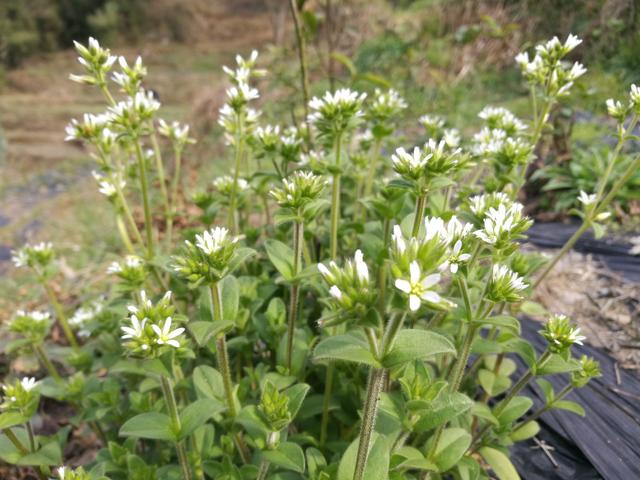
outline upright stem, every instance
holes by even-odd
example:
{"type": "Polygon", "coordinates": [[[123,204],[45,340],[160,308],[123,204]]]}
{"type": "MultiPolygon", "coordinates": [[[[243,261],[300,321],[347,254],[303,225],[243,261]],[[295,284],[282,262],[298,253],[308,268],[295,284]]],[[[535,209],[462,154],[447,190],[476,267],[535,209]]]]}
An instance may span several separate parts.
{"type": "Polygon", "coordinates": [[[320,435],[320,445],[323,446],[326,442],[329,419],[329,411],[331,400],[333,382],[335,374],[335,364],[330,362],[327,367],[325,379],[325,388],[323,397],[322,412],[320,435]]]}
{"type": "Polygon", "coordinates": [[[29,443],[31,452],[35,452],[36,450],[36,444],[34,431],[30,421],[27,421],[25,424],[28,435],[29,443]]]}
{"type": "Polygon", "coordinates": [[[142,248],[144,248],[144,241],[129,207],[125,196],[121,189],[117,186],[117,194],[126,219],[129,224],[130,228],[133,232],[135,238],[142,248]]]}
{"type": "Polygon", "coordinates": [[[302,248],[304,240],[304,226],[302,221],[295,221],[294,226],[293,251],[294,251],[293,268],[293,274],[294,278],[292,282],[290,294],[290,302],[288,320],[288,331],[286,356],[287,360],[286,364],[290,374],[292,370],[293,345],[294,341],[295,327],[298,315],[299,293],[299,289],[300,285],[297,276],[299,274],[302,254],[302,248]]]}
{"type": "Polygon", "coordinates": [[[149,197],[149,190],[148,186],[146,161],[143,154],[139,138],[136,137],[134,141],[135,150],[138,166],[143,203],[145,222],[145,229],[147,240],[147,259],[150,260],[154,257],[153,232],[153,227],[149,197]]]}
{"type": "Polygon", "coordinates": [[[51,377],[59,384],[63,384],[63,380],[60,374],[44,350],[41,344],[36,344],[32,347],[34,352],[51,377]]]}
{"type": "MultiPolygon", "coordinates": [[[[237,415],[237,411],[234,397],[233,386],[227,349],[225,333],[220,333],[216,338],[216,348],[217,364],[223,379],[223,384],[229,416],[234,419],[237,415]]],[[[213,310],[213,321],[223,321],[222,310],[222,304],[219,284],[215,283],[211,287],[213,310]]]]}
{"type": "Polygon", "coordinates": [[[236,126],[235,145],[235,152],[233,184],[231,195],[229,213],[228,211],[229,218],[228,220],[230,228],[235,235],[238,235],[237,209],[238,186],[243,150],[243,121],[239,114],[236,126]]]}
{"type": "Polygon", "coordinates": [[[418,235],[419,231],[424,215],[426,204],[426,198],[427,200],[426,194],[423,193],[418,196],[416,203],[416,207],[414,221],[412,229],[412,236],[415,237],[418,235]]]}
{"type": "Polygon", "coordinates": [[[301,84],[304,106],[305,122],[307,126],[308,135],[312,134],[308,123],[309,110],[308,112],[309,96],[309,85],[307,69],[306,48],[304,36],[302,31],[300,18],[296,0],[290,0],[289,2],[291,13],[293,18],[295,31],[297,42],[300,70],[301,84]]]}
{"type": "MultiPolygon", "coordinates": [[[[333,261],[337,258],[338,246],[338,234],[340,215],[340,188],[341,174],[337,172],[333,174],[333,175],[331,210],[331,226],[330,249],[330,257],[333,261]]],[[[340,169],[341,157],[341,135],[337,134],[334,147],[335,151],[335,165],[336,169],[340,169]]]]}
{"type": "Polygon", "coordinates": [[[385,373],[384,369],[378,368],[370,368],[369,376],[363,411],[363,415],[361,425],[359,442],[353,479],[356,480],[363,480],[370,448],[371,439],[374,429],[380,393],[382,388],[385,373]]]}
{"type": "MultiPolygon", "coordinates": [[[[160,378],[161,382],[161,386],[169,415],[171,419],[173,429],[178,433],[181,429],[181,424],[172,384],[169,378],[163,375],[160,378]]],[[[190,469],[183,441],[178,441],[176,444],[176,450],[182,472],[183,479],[188,480],[191,478],[190,469]]]]}
{"type": "MultiPolygon", "coordinates": [[[[384,314],[386,306],[386,291],[388,267],[386,260],[383,260],[379,266],[378,273],[378,286],[379,292],[378,305],[378,309],[381,315],[384,314]]],[[[391,222],[389,218],[385,218],[383,225],[383,251],[387,253],[390,239],[391,222]]]]}
{"type": "Polygon", "coordinates": [[[122,241],[129,254],[134,255],[135,251],[129,235],[125,225],[121,214],[117,213],[116,216],[116,224],[122,241]]]}
{"type": "Polygon", "coordinates": [[[152,125],[152,130],[150,137],[156,163],[156,167],[158,171],[158,179],[160,184],[160,188],[167,218],[167,223],[171,217],[170,202],[166,184],[166,179],[164,169],[164,165],[160,148],[155,130],[152,125]]]}
{"type": "Polygon", "coordinates": [[[569,394],[574,388],[570,383],[559,392],[552,402],[546,405],[539,409],[535,412],[529,417],[520,423],[516,425],[512,431],[513,433],[520,429],[529,423],[536,420],[543,414],[550,410],[556,402],[561,400],[569,394]]]}
{"type": "Polygon", "coordinates": [[[260,464],[258,474],[256,478],[256,480],[266,480],[270,464],[267,460],[262,460],[260,464]]]}
{"type": "Polygon", "coordinates": [[[174,149],[175,165],[171,186],[170,205],[170,215],[168,224],[167,241],[168,248],[170,249],[172,241],[172,234],[174,219],[176,215],[178,195],[178,189],[180,176],[182,153],[180,148],[174,149]]]}
{"type": "Polygon", "coordinates": [[[365,198],[371,194],[374,180],[377,169],[377,163],[382,140],[380,138],[376,138],[372,147],[371,155],[369,161],[369,167],[365,185],[363,193],[365,198]]]}
{"type": "Polygon", "coordinates": [[[537,277],[532,286],[534,291],[542,282],[559,261],[573,246],[590,226],[591,222],[585,220],[579,228],[567,241],[562,248],[545,267],[542,273],[537,277]]]}
{"type": "Polygon", "coordinates": [[[78,350],[79,346],[76,338],[68,322],[66,315],[62,306],[58,300],[56,295],[53,289],[47,281],[43,281],[43,285],[49,300],[55,312],[57,318],[67,339],[74,350],[78,350]]]}
{"type": "Polygon", "coordinates": [[[1,430],[5,435],[22,455],[25,455],[29,453],[29,451],[21,442],[15,434],[10,428],[5,428],[1,430]]]}

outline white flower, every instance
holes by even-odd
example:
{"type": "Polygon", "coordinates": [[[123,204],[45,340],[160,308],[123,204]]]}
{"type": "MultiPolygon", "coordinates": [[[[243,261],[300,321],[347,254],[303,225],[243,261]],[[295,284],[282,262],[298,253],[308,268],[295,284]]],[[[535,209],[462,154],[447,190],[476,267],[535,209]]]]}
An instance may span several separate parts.
{"type": "Polygon", "coordinates": [[[465,253],[461,253],[462,244],[462,240],[457,240],[452,249],[450,255],[448,259],[441,267],[444,271],[448,266],[452,274],[456,274],[459,268],[459,264],[463,263],[467,261],[471,258],[471,254],[465,253]]]}
{"type": "MultiPolygon", "coordinates": [[[[140,322],[137,315],[133,314],[130,318],[131,326],[122,326],[121,329],[124,333],[121,337],[123,339],[138,339],[142,338],[144,334],[144,329],[147,321],[146,317],[140,322]]],[[[129,308],[131,312],[131,307],[129,307],[129,308]]]]}
{"type": "Polygon", "coordinates": [[[444,129],[443,136],[443,140],[447,146],[454,148],[459,146],[461,141],[461,136],[459,130],[455,128],[444,129]]]}
{"type": "Polygon", "coordinates": [[[475,155],[486,155],[495,153],[500,150],[507,136],[506,132],[501,129],[491,129],[485,126],[481,131],[474,135],[473,140],[473,146],[472,150],[475,155]]]}
{"type": "Polygon", "coordinates": [[[57,469],[57,474],[60,480],[65,480],[66,468],[67,467],[62,466],[57,469]]]}
{"type": "Polygon", "coordinates": [[[497,264],[492,267],[492,279],[493,283],[517,292],[521,291],[527,288],[528,284],[524,282],[524,279],[504,265],[497,264]]]}
{"type": "Polygon", "coordinates": [[[235,243],[238,241],[238,237],[230,238],[229,235],[229,229],[222,227],[215,227],[210,230],[204,231],[202,235],[196,235],[196,247],[206,254],[210,255],[218,251],[229,243],[235,243]]]}
{"type": "Polygon", "coordinates": [[[596,201],[597,199],[597,195],[595,194],[587,194],[585,191],[581,190],[579,196],[577,197],[578,201],[579,201],[586,207],[593,205],[596,201]]]}
{"type": "Polygon", "coordinates": [[[176,348],[180,347],[180,343],[175,339],[185,331],[185,329],[181,327],[171,331],[171,327],[172,321],[171,317],[167,317],[161,330],[156,324],[151,326],[153,330],[157,336],[156,343],[162,345],[166,344],[176,348]]]}
{"type": "Polygon", "coordinates": [[[578,78],[584,74],[588,70],[581,63],[577,62],[575,62],[572,67],[570,71],[568,73],[568,78],[572,81],[576,80],[578,78]]]}
{"type": "Polygon", "coordinates": [[[369,283],[369,273],[367,264],[364,262],[363,255],[362,251],[358,249],[355,253],[354,258],[355,267],[356,271],[358,277],[362,283],[369,283]]]}
{"type": "Polygon", "coordinates": [[[582,43],[582,39],[570,33],[567,38],[565,42],[564,46],[567,52],[569,52],[582,43]]]}
{"type": "Polygon", "coordinates": [[[401,254],[405,252],[406,248],[406,244],[404,236],[399,225],[394,225],[393,230],[392,236],[392,240],[395,245],[395,249],[401,254]]]}
{"type": "Polygon", "coordinates": [[[24,390],[28,392],[32,390],[36,385],[36,379],[33,377],[23,377],[21,381],[21,384],[24,390]]]}
{"type": "Polygon", "coordinates": [[[445,120],[438,116],[425,114],[421,116],[418,120],[421,125],[429,132],[437,131],[443,128],[445,124],[445,120]]]}
{"type": "Polygon", "coordinates": [[[474,235],[486,243],[493,245],[497,244],[502,238],[504,234],[510,233],[522,220],[522,212],[523,206],[517,202],[507,208],[504,204],[500,204],[497,208],[490,208],[484,220],[483,229],[475,231],[474,235]]]}
{"type": "Polygon", "coordinates": [[[422,149],[416,146],[411,154],[403,148],[398,148],[392,156],[391,158],[394,170],[402,176],[407,176],[411,178],[418,178],[422,173],[432,155],[431,153],[425,154],[422,149]]]}
{"type": "Polygon", "coordinates": [[[634,84],[632,84],[630,90],[630,97],[631,103],[635,106],[640,105],[640,87],[634,84]]]}
{"type": "Polygon", "coordinates": [[[440,274],[437,273],[422,277],[419,265],[415,260],[410,265],[410,279],[396,279],[395,284],[396,288],[409,295],[409,307],[411,311],[415,311],[420,308],[422,300],[432,303],[439,303],[441,299],[440,295],[429,289],[435,285],[440,281],[440,274]]]}
{"type": "Polygon", "coordinates": [[[340,300],[342,297],[342,293],[340,289],[335,285],[334,285],[330,287],[329,292],[332,297],[338,300],[340,300]]]}

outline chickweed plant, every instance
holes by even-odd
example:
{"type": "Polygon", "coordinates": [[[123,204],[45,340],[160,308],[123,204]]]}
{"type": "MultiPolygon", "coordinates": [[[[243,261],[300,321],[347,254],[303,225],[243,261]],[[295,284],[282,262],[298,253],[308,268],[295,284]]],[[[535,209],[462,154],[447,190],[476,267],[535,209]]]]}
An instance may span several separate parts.
{"type": "MultiPolygon", "coordinates": [[[[299,109],[309,114],[300,125],[265,124],[257,107],[258,54],[237,58],[234,68],[223,67],[230,83],[218,118],[230,153],[228,167],[204,192],[184,192],[180,162],[192,142],[188,126],[158,118],[162,104],[144,87],[147,69],[139,58],[130,64],[90,39],[88,45],[76,44],[82,71],[70,79],[97,89],[106,102],[105,111],[70,122],[67,138],[84,142],[95,156],[97,187],[111,205],[124,250],[108,269],[109,288],[70,311],[72,305],[58,301],[56,249],[50,244],[26,245],[14,252],[15,266],[33,271],[33,282],[46,292],[50,309],[16,312],[5,324],[11,336],[5,353],[35,357],[41,366],[34,378],[5,377],[0,406],[0,458],[8,463],[33,467],[43,479],[289,479],[338,480],[519,478],[509,458],[509,446],[537,435],[539,418],[553,408],[584,414],[583,408],[566,397],[601,373],[594,359],[573,357],[572,348],[584,340],[579,328],[560,312],[550,313],[539,331],[548,346],[541,352],[521,337],[518,316],[529,297],[584,231],[604,229],[611,201],[640,164],[638,156],[612,187],[605,176],[596,191],[580,194],[582,227],[551,260],[519,251],[531,223],[517,199],[553,106],[567,96],[584,67],[565,58],[581,41],[572,35],[563,42],[555,38],[516,58],[531,92],[532,120],[519,119],[504,108],[488,106],[479,113],[478,132],[469,139],[427,112],[419,121],[430,139],[423,145],[400,144],[396,131],[407,103],[396,90],[363,93],[344,88],[314,97],[299,109]],[[34,428],[42,396],[67,404],[74,413],[68,426],[51,435],[34,428]],[[92,431],[103,445],[89,464],[65,466],[63,456],[71,428],[86,436],[92,431]],[[522,390],[530,384],[544,392],[545,404],[537,410],[522,390]],[[555,392],[546,376],[563,375],[567,386],[555,392]],[[49,334],[57,323],[65,336],[54,345],[49,334]],[[527,367],[516,375],[516,360],[527,367]]],[[[640,116],[640,89],[632,85],[628,99],[607,101],[608,111],[617,123],[618,145],[610,159],[610,173],[640,116]]]]}

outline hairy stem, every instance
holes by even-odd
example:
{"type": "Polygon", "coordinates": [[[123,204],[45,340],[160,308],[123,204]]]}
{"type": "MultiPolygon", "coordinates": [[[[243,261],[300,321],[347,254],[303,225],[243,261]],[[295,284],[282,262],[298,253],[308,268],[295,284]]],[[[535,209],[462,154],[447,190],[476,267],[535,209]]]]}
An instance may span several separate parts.
{"type": "Polygon", "coordinates": [[[5,435],[22,455],[25,455],[29,453],[29,451],[20,441],[11,428],[5,428],[1,430],[5,435]]]}
{"type": "Polygon", "coordinates": [[[54,365],[51,361],[43,348],[41,344],[34,344],[32,348],[34,352],[51,377],[59,384],[64,384],[63,380],[60,374],[54,365]]]}
{"type": "Polygon", "coordinates": [[[122,241],[127,251],[130,255],[134,255],[135,251],[129,235],[125,225],[121,214],[117,213],[116,216],[116,225],[122,241]]]}
{"type": "MultiPolygon", "coordinates": [[[[340,188],[341,174],[337,172],[333,174],[331,209],[331,226],[330,249],[330,257],[333,261],[337,258],[338,248],[338,233],[340,218],[340,188]]],[[[335,154],[335,167],[339,170],[341,161],[341,137],[338,133],[335,140],[334,150],[335,154]]]]}
{"type": "MultiPolygon", "coordinates": [[[[181,428],[181,422],[179,416],[177,405],[171,380],[167,377],[163,375],[160,378],[163,394],[169,415],[171,419],[173,429],[177,432],[179,432],[181,428]]],[[[178,441],[176,444],[176,450],[182,473],[183,479],[187,480],[191,479],[190,469],[183,441],[178,441]]]]}
{"type": "Polygon", "coordinates": [[[172,242],[172,236],[174,220],[177,213],[178,199],[178,189],[180,182],[181,169],[182,151],[178,148],[174,148],[174,171],[171,184],[170,205],[170,211],[167,232],[167,245],[170,249],[172,242]]]}
{"type": "Polygon", "coordinates": [[[356,480],[363,480],[370,447],[371,439],[374,429],[380,393],[382,388],[385,373],[384,369],[378,368],[370,368],[368,383],[363,408],[363,415],[361,423],[359,442],[353,479],[356,480]]]}
{"type": "Polygon", "coordinates": [[[290,295],[290,302],[288,320],[287,338],[286,365],[291,375],[292,368],[293,348],[295,329],[298,315],[299,299],[299,291],[300,285],[297,277],[299,273],[300,269],[302,253],[302,248],[304,240],[304,226],[302,221],[295,221],[294,226],[293,251],[294,252],[293,267],[293,274],[294,278],[291,286],[290,295]]]}
{"type": "Polygon", "coordinates": [[[296,0],[290,0],[289,4],[294,24],[299,60],[301,85],[304,107],[305,123],[307,126],[308,135],[311,135],[311,130],[309,127],[308,119],[309,115],[308,107],[309,101],[309,84],[307,68],[306,49],[306,44],[303,32],[298,7],[296,0]]]}
{"type": "Polygon", "coordinates": [[[73,349],[77,351],[79,347],[77,340],[68,322],[66,315],[62,306],[58,300],[54,290],[48,282],[44,281],[43,285],[50,303],[52,305],[53,309],[66,337],[73,349]]]}
{"type": "Polygon", "coordinates": [[[145,223],[145,230],[147,242],[147,259],[150,260],[154,257],[153,232],[153,222],[150,205],[149,196],[149,190],[147,178],[147,170],[146,161],[143,154],[141,144],[139,138],[135,138],[134,143],[138,166],[143,204],[145,223]]]}
{"type": "MultiPolygon", "coordinates": [[[[216,354],[218,367],[223,379],[223,384],[229,416],[234,419],[237,414],[236,403],[235,403],[231,373],[226,342],[226,337],[223,332],[216,337],[216,354]]],[[[212,314],[214,321],[223,321],[222,303],[219,284],[215,283],[211,287],[213,309],[212,314]]]]}
{"type": "Polygon", "coordinates": [[[423,219],[424,213],[426,206],[427,197],[424,193],[419,195],[416,201],[416,207],[413,226],[412,229],[412,236],[415,237],[418,235],[421,224],[423,219]]]}
{"type": "Polygon", "coordinates": [[[243,137],[243,120],[239,115],[236,126],[235,145],[235,156],[234,165],[233,186],[231,194],[228,223],[231,231],[236,235],[238,234],[237,207],[238,197],[238,187],[239,177],[243,153],[243,146],[244,142],[243,137]]]}

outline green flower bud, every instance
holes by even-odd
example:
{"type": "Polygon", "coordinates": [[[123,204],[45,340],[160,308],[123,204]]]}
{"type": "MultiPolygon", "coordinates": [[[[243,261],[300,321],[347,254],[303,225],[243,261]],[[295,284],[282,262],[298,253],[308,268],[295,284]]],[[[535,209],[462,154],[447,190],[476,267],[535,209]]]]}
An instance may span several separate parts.
{"type": "Polygon", "coordinates": [[[574,343],[582,345],[582,341],[587,337],[580,335],[580,328],[572,325],[568,317],[564,315],[558,314],[550,317],[543,328],[539,333],[547,340],[549,351],[553,353],[566,353],[574,343]]]}

